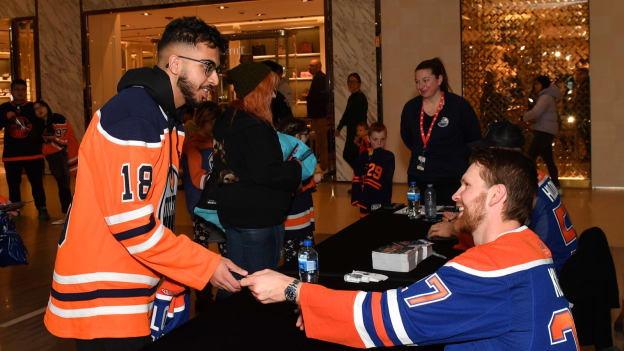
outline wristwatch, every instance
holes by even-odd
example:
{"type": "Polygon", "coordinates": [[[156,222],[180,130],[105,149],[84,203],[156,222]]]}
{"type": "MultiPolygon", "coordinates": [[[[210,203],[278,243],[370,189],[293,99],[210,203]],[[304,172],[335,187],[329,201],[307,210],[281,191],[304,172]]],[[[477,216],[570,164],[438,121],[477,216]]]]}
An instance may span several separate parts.
{"type": "Polygon", "coordinates": [[[286,288],[284,292],[285,294],[285,298],[286,300],[291,302],[296,303],[297,291],[297,289],[301,281],[297,279],[294,279],[286,288]]]}

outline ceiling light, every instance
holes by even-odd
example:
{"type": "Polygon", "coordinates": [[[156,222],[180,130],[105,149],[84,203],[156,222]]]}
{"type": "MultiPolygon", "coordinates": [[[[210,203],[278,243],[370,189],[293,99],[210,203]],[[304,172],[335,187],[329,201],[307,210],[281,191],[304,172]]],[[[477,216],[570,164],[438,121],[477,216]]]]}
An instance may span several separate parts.
{"type": "Polygon", "coordinates": [[[261,17],[261,16],[265,16],[265,13],[257,13],[256,16],[261,17]]]}
{"type": "Polygon", "coordinates": [[[310,2],[313,0],[301,0],[303,3],[310,2]]]}
{"type": "Polygon", "coordinates": [[[141,15],[145,16],[149,16],[152,14],[148,12],[145,12],[141,15]]]}
{"type": "Polygon", "coordinates": [[[229,7],[225,6],[222,5],[218,7],[219,9],[224,10],[222,9],[226,9],[229,7]]]}

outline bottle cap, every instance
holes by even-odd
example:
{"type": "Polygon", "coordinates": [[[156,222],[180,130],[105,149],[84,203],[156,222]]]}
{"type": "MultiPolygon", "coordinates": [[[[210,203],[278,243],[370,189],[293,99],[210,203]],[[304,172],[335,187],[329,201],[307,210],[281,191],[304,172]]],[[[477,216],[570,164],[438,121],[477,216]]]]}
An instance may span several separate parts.
{"type": "Polygon", "coordinates": [[[303,242],[303,246],[305,247],[309,247],[312,246],[312,240],[306,239],[308,240],[304,240],[303,242]]]}
{"type": "Polygon", "coordinates": [[[416,185],[416,182],[414,181],[410,181],[409,184],[412,185],[416,185]]]}

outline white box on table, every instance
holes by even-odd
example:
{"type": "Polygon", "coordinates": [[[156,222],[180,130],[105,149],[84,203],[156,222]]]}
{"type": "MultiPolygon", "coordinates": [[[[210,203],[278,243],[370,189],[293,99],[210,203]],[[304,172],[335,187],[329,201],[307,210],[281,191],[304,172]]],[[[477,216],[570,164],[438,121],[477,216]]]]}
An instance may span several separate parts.
{"type": "Polygon", "coordinates": [[[426,240],[421,240],[395,242],[381,247],[372,252],[373,269],[400,272],[408,272],[412,270],[421,262],[432,254],[432,243],[426,240]]]}

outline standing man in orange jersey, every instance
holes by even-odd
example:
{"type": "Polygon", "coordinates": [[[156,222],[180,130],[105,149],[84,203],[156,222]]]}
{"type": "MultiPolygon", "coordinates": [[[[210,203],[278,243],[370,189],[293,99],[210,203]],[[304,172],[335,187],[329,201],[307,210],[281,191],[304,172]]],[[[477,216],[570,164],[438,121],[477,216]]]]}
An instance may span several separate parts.
{"type": "Polygon", "coordinates": [[[77,178],[74,200],[61,236],[54,270],[51,295],[44,319],[47,329],[56,336],[76,339],[77,350],[138,350],[151,341],[149,315],[158,282],[163,277],[200,290],[209,282],[219,288],[234,292],[240,289],[239,283],[230,273],[248,274],[229,260],[209,251],[183,235],[173,234],[179,162],[184,137],[180,109],[183,105],[194,106],[209,97],[210,91],[218,82],[219,55],[225,50],[225,42],[216,28],[195,17],[178,18],[168,24],[158,45],[158,62],[155,67],[129,70],[120,80],[117,94],[95,113],[86,132],[79,151],[80,171],[77,178]]]}

